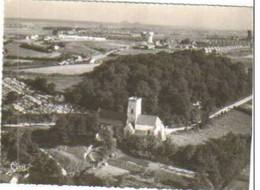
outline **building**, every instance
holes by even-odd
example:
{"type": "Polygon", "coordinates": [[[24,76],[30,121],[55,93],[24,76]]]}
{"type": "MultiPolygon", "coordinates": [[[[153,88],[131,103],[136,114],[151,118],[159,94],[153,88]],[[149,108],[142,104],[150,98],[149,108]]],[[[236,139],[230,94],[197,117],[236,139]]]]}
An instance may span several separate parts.
{"type": "Polygon", "coordinates": [[[151,44],[153,44],[153,39],[154,33],[153,32],[149,32],[148,35],[148,41],[147,42],[151,44]]]}
{"type": "Polygon", "coordinates": [[[248,40],[252,40],[252,30],[248,30],[247,33],[247,38],[248,40]]]}
{"type": "Polygon", "coordinates": [[[75,41],[79,40],[80,41],[106,41],[106,38],[100,37],[85,36],[75,35],[67,35],[61,34],[60,36],[59,34],[59,39],[63,40],[67,40],[71,41],[69,40],[75,41]]]}
{"type": "Polygon", "coordinates": [[[143,31],[142,33],[141,31],[141,39],[143,42],[147,42],[149,44],[153,44],[154,31],[153,33],[152,31],[150,32],[143,31]]]}
{"type": "Polygon", "coordinates": [[[153,135],[163,141],[166,140],[166,136],[165,127],[162,122],[158,116],[148,115],[143,115],[142,112],[142,99],[137,97],[130,97],[128,101],[127,116],[127,120],[126,125],[124,129],[124,133],[126,134],[147,135],[153,135]]]}

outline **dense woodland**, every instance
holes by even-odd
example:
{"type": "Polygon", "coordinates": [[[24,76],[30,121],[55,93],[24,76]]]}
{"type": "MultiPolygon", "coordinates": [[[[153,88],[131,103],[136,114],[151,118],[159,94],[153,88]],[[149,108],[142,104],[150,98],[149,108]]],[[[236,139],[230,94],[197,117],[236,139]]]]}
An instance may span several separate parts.
{"type": "Polygon", "coordinates": [[[192,51],[188,50],[171,53],[162,52],[155,54],[145,54],[121,56],[114,60],[108,61],[98,67],[91,73],[85,74],[85,78],[83,82],[66,92],[66,100],[83,107],[88,110],[96,110],[99,108],[104,108],[121,112],[125,112],[129,96],[138,96],[143,98],[143,113],[159,115],[164,122],[168,125],[184,123],[193,121],[197,116],[196,110],[194,110],[192,104],[198,101],[202,102],[201,116],[203,120],[214,107],[219,107],[238,99],[245,95],[250,93],[252,84],[250,79],[251,77],[246,74],[244,65],[241,63],[232,64],[230,59],[212,54],[207,55],[202,51],[192,51]]]}
{"type": "Polygon", "coordinates": [[[191,145],[184,147],[176,147],[169,140],[165,142],[161,142],[151,136],[142,137],[138,136],[131,136],[125,137],[119,144],[121,149],[136,157],[143,158],[181,167],[190,170],[198,172],[199,175],[196,184],[193,184],[192,188],[209,188],[211,183],[216,189],[220,189],[226,186],[232,179],[238,175],[241,171],[250,161],[250,153],[251,137],[248,135],[237,135],[230,133],[223,137],[218,139],[211,139],[203,144],[197,145],[191,145]]]}

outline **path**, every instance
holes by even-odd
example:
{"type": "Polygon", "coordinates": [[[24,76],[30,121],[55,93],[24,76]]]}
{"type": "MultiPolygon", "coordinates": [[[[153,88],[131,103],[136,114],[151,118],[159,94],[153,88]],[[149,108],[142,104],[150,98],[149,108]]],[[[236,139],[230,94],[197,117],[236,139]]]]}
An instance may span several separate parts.
{"type": "Polygon", "coordinates": [[[208,117],[211,119],[216,117],[222,114],[223,113],[225,113],[233,109],[234,108],[239,106],[247,102],[252,100],[252,95],[249,96],[244,98],[243,99],[236,102],[221,109],[213,114],[212,114],[208,117]]]}

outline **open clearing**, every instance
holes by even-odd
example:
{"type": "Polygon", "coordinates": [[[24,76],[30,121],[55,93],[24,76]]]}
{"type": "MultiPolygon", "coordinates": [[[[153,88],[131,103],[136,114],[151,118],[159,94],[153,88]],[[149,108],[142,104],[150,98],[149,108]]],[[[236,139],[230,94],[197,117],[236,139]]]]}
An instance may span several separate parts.
{"type": "Polygon", "coordinates": [[[95,67],[99,66],[99,64],[76,64],[74,65],[66,65],[58,66],[42,67],[38,68],[22,69],[20,71],[31,73],[35,73],[50,74],[55,74],[72,75],[79,75],[84,73],[91,72],[93,71],[95,67]]]}
{"type": "Polygon", "coordinates": [[[183,146],[192,145],[196,145],[204,143],[206,141],[211,138],[219,138],[229,133],[230,132],[237,134],[246,134],[251,135],[252,131],[252,117],[249,115],[237,110],[233,110],[218,118],[212,119],[210,124],[203,129],[193,130],[185,132],[181,132],[172,134],[170,138],[173,144],[180,147],[183,146]]]}

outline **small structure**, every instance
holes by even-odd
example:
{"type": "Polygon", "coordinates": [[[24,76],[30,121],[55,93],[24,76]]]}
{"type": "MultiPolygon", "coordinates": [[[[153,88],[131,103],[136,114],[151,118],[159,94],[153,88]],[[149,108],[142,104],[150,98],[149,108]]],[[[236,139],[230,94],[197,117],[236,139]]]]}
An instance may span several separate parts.
{"type": "Polygon", "coordinates": [[[165,127],[162,122],[158,116],[147,115],[143,115],[141,111],[142,107],[142,99],[137,97],[130,97],[128,101],[127,116],[127,120],[126,125],[124,129],[124,133],[127,134],[148,135],[152,135],[162,140],[162,141],[166,140],[166,136],[165,127]]]}

